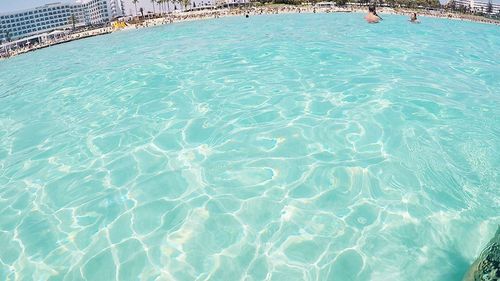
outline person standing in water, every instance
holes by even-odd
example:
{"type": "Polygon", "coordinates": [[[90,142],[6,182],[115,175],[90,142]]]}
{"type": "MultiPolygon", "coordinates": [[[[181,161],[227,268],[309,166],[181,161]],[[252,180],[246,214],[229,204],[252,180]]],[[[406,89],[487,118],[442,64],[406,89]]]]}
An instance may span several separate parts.
{"type": "Polygon", "coordinates": [[[381,19],[381,17],[377,15],[375,6],[369,6],[369,11],[365,18],[368,23],[378,23],[381,19]]]}
{"type": "Polygon", "coordinates": [[[419,23],[419,20],[417,19],[417,15],[416,13],[412,13],[410,17],[410,20],[409,21],[413,23],[419,23]]]}

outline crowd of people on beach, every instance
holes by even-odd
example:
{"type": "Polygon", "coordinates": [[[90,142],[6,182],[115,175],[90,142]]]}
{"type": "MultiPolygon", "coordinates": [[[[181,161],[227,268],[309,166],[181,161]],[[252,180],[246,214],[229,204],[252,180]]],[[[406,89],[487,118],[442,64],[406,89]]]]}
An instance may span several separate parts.
{"type": "MultiPolygon", "coordinates": [[[[242,16],[249,17],[255,15],[293,13],[323,13],[346,12],[353,12],[364,13],[368,9],[369,14],[375,12],[375,6],[353,6],[320,8],[315,6],[298,6],[284,5],[282,6],[272,6],[248,7],[231,9],[209,10],[194,12],[190,12],[178,14],[170,14],[165,17],[161,17],[147,20],[135,26],[136,28],[153,26],[163,24],[167,24],[176,22],[212,18],[217,18],[225,16],[242,16]]],[[[493,24],[500,25],[500,21],[481,17],[473,15],[459,14],[449,13],[445,11],[427,10],[418,11],[421,16],[457,19],[462,20],[475,21],[493,24]]],[[[378,10],[385,14],[407,15],[410,17],[409,21],[415,23],[421,22],[417,18],[417,14],[414,10],[408,9],[398,9],[385,7],[378,10]]],[[[372,20],[376,21],[381,19],[377,13],[376,20],[374,17],[372,20]]]]}
{"type": "MultiPolygon", "coordinates": [[[[42,43],[25,45],[20,47],[16,46],[15,50],[0,50],[0,59],[9,57],[58,44],[75,40],[109,33],[115,31],[127,29],[136,29],[185,21],[197,20],[211,18],[218,18],[226,16],[242,16],[247,17],[266,14],[303,13],[319,13],[352,12],[365,13],[368,8],[368,13],[364,19],[369,23],[379,23],[382,19],[374,6],[352,6],[336,7],[298,6],[284,5],[282,6],[241,7],[230,9],[223,9],[192,11],[175,14],[158,15],[152,18],[143,20],[137,20],[127,23],[112,24],[108,27],[65,35],[56,39],[51,39],[42,43]]],[[[418,12],[423,16],[475,21],[500,25],[500,21],[472,15],[458,14],[454,14],[443,11],[429,11],[423,10],[418,12]]],[[[411,23],[421,23],[417,18],[417,14],[412,10],[383,7],[378,10],[382,13],[387,14],[408,15],[411,23]]]]}

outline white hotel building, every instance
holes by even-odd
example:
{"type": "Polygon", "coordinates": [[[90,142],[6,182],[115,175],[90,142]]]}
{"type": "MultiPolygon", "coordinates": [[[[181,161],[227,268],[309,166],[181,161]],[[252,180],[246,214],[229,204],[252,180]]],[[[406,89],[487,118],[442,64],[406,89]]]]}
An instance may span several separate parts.
{"type": "MultiPolygon", "coordinates": [[[[471,10],[477,12],[486,12],[488,8],[488,0],[479,1],[471,0],[449,0],[447,4],[452,4],[450,3],[455,2],[455,6],[458,7],[462,6],[466,7],[470,7],[471,10]]],[[[492,3],[492,13],[496,14],[500,12],[500,4],[493,2],[492,3]]]]}
{"type": "Polygon", "coordinates": [[[47,32],[58,29],[72,28],[73,22],[73,15],[75,20],[75,26],[81,26],[94,25],[106,23],[117,17],[124,16],[124,5],[123,0],[81,0],[74,3],[54,3],[30,9],[8,13],[0,14],[0,43],[47,32]]]}

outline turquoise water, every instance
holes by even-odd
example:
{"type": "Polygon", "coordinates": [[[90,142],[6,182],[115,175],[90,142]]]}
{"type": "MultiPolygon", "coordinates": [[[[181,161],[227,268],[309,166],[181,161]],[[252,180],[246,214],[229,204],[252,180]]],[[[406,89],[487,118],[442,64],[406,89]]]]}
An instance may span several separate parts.
{"type": "Polygon", "coordinates": [[[0,62],[0,280],[431,280],[459,280],[500,223],[500,30],[498,26],[424,18],[421,25],[408,24],[406,17],[387,16],[381,25],[365,25],[361,14],[316,14],[226,18],[123,32],[60,45],[0,62]]]}

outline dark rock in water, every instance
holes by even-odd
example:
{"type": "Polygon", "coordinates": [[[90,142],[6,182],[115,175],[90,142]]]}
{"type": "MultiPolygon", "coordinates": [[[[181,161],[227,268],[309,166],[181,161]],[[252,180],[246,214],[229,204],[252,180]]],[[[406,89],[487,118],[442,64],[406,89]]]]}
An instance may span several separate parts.
{"type": "Polygon", "coordinates": [[[472,265],[463,280],[464,281],[500,281],[500,225],[495,235],[491,241],[487,245],[478,258],[472,265]]]}

